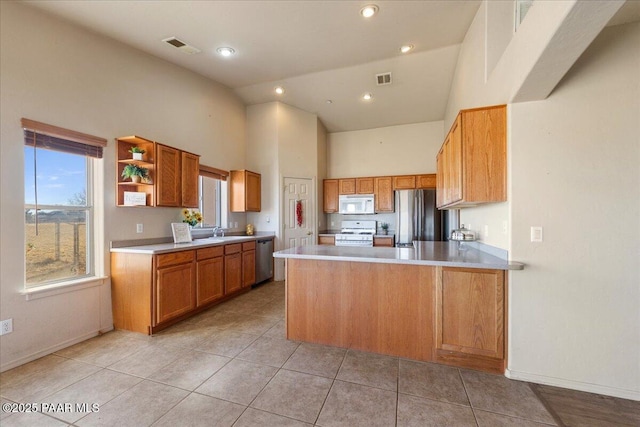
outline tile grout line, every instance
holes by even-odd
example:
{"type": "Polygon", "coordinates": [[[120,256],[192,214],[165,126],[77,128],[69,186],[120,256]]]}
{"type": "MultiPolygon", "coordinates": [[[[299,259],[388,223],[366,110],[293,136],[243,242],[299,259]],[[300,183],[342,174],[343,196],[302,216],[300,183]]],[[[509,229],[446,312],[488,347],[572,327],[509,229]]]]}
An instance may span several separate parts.
{"type": "Polygon", "coordinates": [[[398,423],[399,402],[400,388],[400,378],[401,374],[400,369],[400,358],[398,358],[398,365],[396,381],[396,407],[395,426],[397,427],[398,423]]]}
{"type": "Polygon", "coordinates": [[[535,384],[528,382],[527,383],[531,390],[538,399],[553,418],[556,422],[558,427],[567,427],[559,415],[555,411],[549,403],[544,397],[535,384]]]}
{"type": "Polygon", "coordinates": [[[330,386],[326,396],[325,397],[319,411],[313,424],[315,426],[316,426],[323,409],[330,394],[335,384],[336,380],[337,377],[343,365],[347,355],[348,349],[345,349],[344,356],[343,354],[342,360],[332,380],[331,386],[330,386]]]}
{"type": "Polygon", "coordinates": [[[480,427],[478,421],[473,403],[469,395],[461,370],[458,368],[457,370],[465,392],[465,394],[469,403],[469,407],[471,408],[473,417],[477,427],[480,427]]]}

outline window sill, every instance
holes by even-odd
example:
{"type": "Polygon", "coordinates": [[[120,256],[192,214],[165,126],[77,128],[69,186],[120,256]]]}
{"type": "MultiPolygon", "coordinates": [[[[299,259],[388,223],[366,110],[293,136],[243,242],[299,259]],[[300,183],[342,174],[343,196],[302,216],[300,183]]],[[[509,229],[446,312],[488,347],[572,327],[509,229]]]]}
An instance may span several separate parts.
{"type": "Polygon", "coordinates": [[[67,282],[29,288],[23,290],[20,294],[24,295],[27,301],[54,296],[65,293],[72,292],[93,287],[101,286],[107,277],[95,277],[90,277],[67,282]]]}

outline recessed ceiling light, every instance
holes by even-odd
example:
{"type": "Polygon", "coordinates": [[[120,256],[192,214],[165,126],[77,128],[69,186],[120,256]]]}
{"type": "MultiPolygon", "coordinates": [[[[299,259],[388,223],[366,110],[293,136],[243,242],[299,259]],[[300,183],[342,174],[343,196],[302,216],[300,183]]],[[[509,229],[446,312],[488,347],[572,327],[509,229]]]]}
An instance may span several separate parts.
{"type": "Polygon", "coordinates": [[[285,89],[282,86],[278,86],[274,88],[274,92],[279,95],[281,95],[285,93],[285,89]]]}
{"type": "Polygon", "coordinates": [[[406,45],[403,45],[400,49],[401,53],[407,53],[413,50],[414,46],[410,44],[406,45]]]}
{"type": "Polygon", "coordinates": [[[368,101],[372,99],[373,97],[374,96],[370,93],[366,93],[361,97],[365,100],[368,101]]]}
{"type": "Polygon", "coordinates": [[[373,16],[377,13],[379,9],[377,5],[372,4],[364,7],[360,10],[360,14],[365,18],[369,18],[373,16]]]}
{"type": "Polygon", "coordinates": [[[234,53],[235,55],[235,51],[233,48],[229,47],[220,47],[216,49],[217,53],[224,57],[228,57],[233,55],[234,53]]]}

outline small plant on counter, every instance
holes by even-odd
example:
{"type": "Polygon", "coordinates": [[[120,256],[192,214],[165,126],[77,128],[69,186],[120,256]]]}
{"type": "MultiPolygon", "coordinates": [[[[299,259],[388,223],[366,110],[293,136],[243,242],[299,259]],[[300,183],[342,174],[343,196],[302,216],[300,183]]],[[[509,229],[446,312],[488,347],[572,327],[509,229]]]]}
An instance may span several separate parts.
{"type": "Polygon", "coordinates": [[[381,223],[381,228],[383,231],[383,232],[385,235],[388,234],[389,224],[387,223],[381,223]]]}
{"type": "Polygon", "coordinates": [[[126,179],[130,177],[132,182],[140,182],[141,179],[148,176],[148,169],[131,163],[126,165],[123,169],[121,176],[126,179]]]}
{"type": "Polygon", "coordinates": [[[182,212],[183,219],[182,222],[187,223],[193,227],[202,222],[202,215],[199,211],[195,210],[187,209],[183,209],[182,212]]]}

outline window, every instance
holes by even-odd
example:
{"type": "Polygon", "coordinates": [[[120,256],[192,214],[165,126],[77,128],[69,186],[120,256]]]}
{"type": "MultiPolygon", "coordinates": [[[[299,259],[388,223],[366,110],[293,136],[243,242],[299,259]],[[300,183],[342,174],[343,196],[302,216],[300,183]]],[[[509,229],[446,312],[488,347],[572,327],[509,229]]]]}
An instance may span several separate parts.
{"type": "Polygon", "coordinates": [[[533,5],[533,0],[516,0],[515,21],[515,29],[516,31],[525,18],[525,17],[529,10],[533,5]]]}
{"type": "Polygon", "coordinates": [[[95,276],[94,238],[95,210],[93,184],[97,163],[102,156],[102,146],[106,145],[106,140],[23,119],[25,131],[25,252],[25,287],[35,287],[95,276]]]}
{"type": "Polygon", "coordinates": [[[227,188],[227,180],[228,172],[202,165],[200,166],[199,189],[199,209],[203,217],[203,226],[223,226],[227,221],[227,212],[226,205],[224,210],[222,200],[227,200],[226,194],[227,188]]]}

